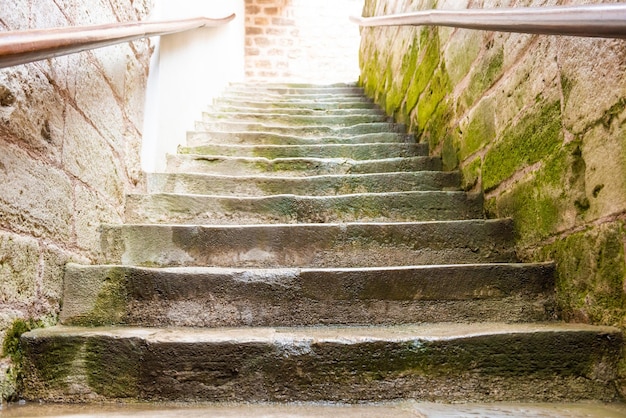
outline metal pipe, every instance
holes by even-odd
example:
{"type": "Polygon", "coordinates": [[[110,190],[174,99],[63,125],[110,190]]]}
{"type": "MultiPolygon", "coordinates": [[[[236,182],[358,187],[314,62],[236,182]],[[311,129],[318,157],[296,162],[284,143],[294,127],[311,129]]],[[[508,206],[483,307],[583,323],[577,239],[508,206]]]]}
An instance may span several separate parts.
{"type": "Polygon", "coordinates": [[[0,32],[0,68],[12,66],[82,51],[153,36],[159,36],[198,28],[219,26],[229,22],[235,18],[235,13],[222,18],[214,18],[202,17],[187,19],[145,22],[119,23],[97,25],[16,31],[0,32]]]}
{"type": "Polygon", "coordinates": [[[443,26],[472,29],[537,34],[611,38],[619,38],[626,39],[626,3],[618,4],[602,4],[567,6],[485,9],[447,10],[430,10],[384,16],[368,17],[351,17],[350,19],[361,26],[369,27],[374,26],[422,25],[427,26],[443,26]]]}

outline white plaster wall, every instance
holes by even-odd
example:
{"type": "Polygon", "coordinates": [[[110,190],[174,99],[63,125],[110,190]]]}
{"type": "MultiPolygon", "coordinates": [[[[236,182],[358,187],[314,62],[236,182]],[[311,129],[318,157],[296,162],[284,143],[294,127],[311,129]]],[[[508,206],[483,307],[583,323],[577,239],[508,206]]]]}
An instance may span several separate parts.
{"type": "Polygon", "coordinates": [[[229,82],[240,81],[244,78],[244,0],[157,0],[151,20],[172,19],[199,16],[222,17],[234,12],[238,15],[234,21],[220,27],[207,28],[161,37],[153,57],[147,95],[146,112],[142,150],[142,169],[147,172],[164,171],[166,154],[175,152],[178,145],[184,142],[187,131],[193,129],[194,121],[199,119],[203,110],[226,86],[229,82]]]}

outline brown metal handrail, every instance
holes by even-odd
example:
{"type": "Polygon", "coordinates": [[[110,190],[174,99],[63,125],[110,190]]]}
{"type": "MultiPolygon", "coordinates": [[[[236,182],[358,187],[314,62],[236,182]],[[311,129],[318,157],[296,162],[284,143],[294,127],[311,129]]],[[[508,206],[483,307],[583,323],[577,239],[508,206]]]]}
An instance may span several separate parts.
{"type": "Polygon", "coordinates": [[[146,37],[159,36],[204,27],[213,27],[223,25],[235,19],[235,13],[222,18],[214,18],[202,17],[186,19],[145,22],[119,23],[73,27],[0,32],[0,68],[7,67],[102,47],[134,40],[146,37]]]}
{"type": "Polygon", "coordinates": [[[351,17],[352,21],[362,26],[387,26],[408,25],[443,26],[472,29],[538,34],[612,38],[626,38],[626,4],[597,4],[569,6],[502,8],[494,9],[441,10],[429,10],[384,16],[368,17],[351,17]]]}

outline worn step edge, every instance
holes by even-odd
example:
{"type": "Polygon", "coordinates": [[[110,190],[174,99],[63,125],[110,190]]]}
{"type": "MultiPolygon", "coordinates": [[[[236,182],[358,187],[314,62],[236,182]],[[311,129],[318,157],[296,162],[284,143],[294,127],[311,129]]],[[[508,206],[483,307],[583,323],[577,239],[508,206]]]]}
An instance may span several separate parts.
{"type": "Polygon", "coordinates": [[[61,326],[34,330],[21,336],[24,355],[25,399],[78,401],[116,399],[211,401],[357,401],[409,398],[419,400],[459,401],[478,400],[555,400],[581,399],[616,400],[616,371],[623,340],[620,329],[569,324],[437,323],[438,324],[355,327],[259,328],[202,329],[184,328],[78,328],[61,326]]]}
{"type": "Polygon", "coordinates": [[[248,157],[262,157],[271,159],[286,158],[348,158],[356,160],[370,160],[401,157],[428,156],[428,145],[423,143],[369,143],[365,144],[323,144],[301,145],[260,145],[238,144],[211,144],[192,147],[186,146],[178,146],[178,154],[214,155],[248,157]]]}
{"type": "Polygon", "coordinates": [[[306,137],[273,133],[255,132],[234,132],[212,131],[189,131],[186,136],[187,146],[196,146],[216,144],[238,144],[261,145],[297,145],[352,144],[391,143],[415,143],[415,137],[411,134],[381,132],[340,137],[327,136],[315,137],[306,137]]]}
{"type": "Polygon", "coordinates": [[[257,101],[253,99],[247,100],[243,100],[220,98],[213,99],[213,104],[218,106],[223,105],[232,105],[259,108],[281,108],[310,109],[320,110],[335,109],[379,109],[380,107],[376,104],[369,101],[347,102],[327,102],[305,101],[289,102],[257,101]]]}
{"type": "Polygon", "coordinates": [[[334,115],[338,116],[345,115],[375,115],[386,116],[386,114],[382,109],[375,107],[368,108],[340,109],[329,108],[324,110],[320,109],[295,108],[291,107],[282,108],[276,107],[269,108],[265,107],[261,108],[257,107],[229,105],[227,104],[212,104],[205,110],[211,113],[217,112],[228,113],[246,113],[269,114],[301,115],[320,116],[330,116],[334,115]]]}
{"type": "Polygon", "coordinates": [[[317,124],[329,126],[341,126],[345,127],[365,123],[390,123],[389,116],[377,114],[375,115],[370,114],[332,115],[301,115],[270,113],[246,113],[240,112],[236,113],[228,112],[202,112],[202,121],[208,123],[227,122],[252,123],[271,123],[272,125],[291,126],[311,126],[317,124]]]}
{"type": "Polygon", "coordinates": [[[398,222],[461,219],[483,219],[483,202],[482,193],[468,193],[461,191],[409,191],[405,192],[360,193],[330,196],[302,196],[285,194],[266,196],[222,196],[163,193],[155,194],[131,194],[126,197],[125,222],[136,223],[217,224],[274,224],[332,222],[398,222]]]}
{"type": "Polygon", "coordinates": [[[481,264],[329,269],[244,269],[193,267],[156,269],[115,265],[88,266],[69,264],[65,271],[63,308],[59,317],[63,324],[94,326],[121,324],[148,326],[283,326],[329,324],[392,324],[446,321],[539,321],[552,319],[552,291],[554,284],[554,266],[550,263],[529,264],[481,264]]]}
{"type": "Polygon", "coordinates": [[[421,171],[417,172],[406,172],[355,174],[325,175],[298,177],[215,175],[184,173],[147,173],[147,193],[172,193],[253,196],[283,194],[306,195],[335,195],[368,192],[373,193],[406,191],[449,190],[459,190],[460,182],[460,175],[458,171],[453,172],[431,171],[421,171]]]}
{"type": "Polygon", "coordinates": [[[168,171],[178,171],[202,173],[227,174],[248,174],[283,175],[303,176],[329,174],[360,174],[390,172],[407,172],[427,170],[434,171],[442,169],[442,162],[440,157],[404,157],[370,160],[355,160],[343,158],[280,158],[272,160],[267,158],[257,157],[234,157],[210,155],[185,154],[167,155],[168,171]]]}
{"type": "Polygon", "coordinates": [[[101,232],[103,263],[146,266],[217,266],[267,268],[284,267],[361,267],[438,264],[462,264],[518,261],[514,249],[513,223],[510,219],[492,220],[465,220],[459,221],[343,223],[239,225],[182,225],[142,224],[102,225],[101,232]]]}
{"type": "Polygon", "coordinates": [[[382,122],[362,123],[344,127],[340,126],[308,125],[300,125],[296,126],[284,125],[276,125],[260,123],[232,122],[223,121],[217,122],[205,122],[197,121],[195,124],[195,130],[200,131],[214,131],[237,132],[243,131],[271,133],[280,133],[286,135],[296,135],[304,137],[319,136],[351,136],[369,133],[380,133],[385,132],[406,133],[406,126],[403,124],[382,122]]]}

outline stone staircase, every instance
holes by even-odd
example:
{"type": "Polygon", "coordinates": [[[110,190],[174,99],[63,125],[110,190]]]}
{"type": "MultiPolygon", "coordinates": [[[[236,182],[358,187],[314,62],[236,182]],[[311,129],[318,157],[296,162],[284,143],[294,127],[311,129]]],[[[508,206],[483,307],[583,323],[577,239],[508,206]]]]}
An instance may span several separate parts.
{"type": "Polygon", "coordinates": [[[511,220],[484,220],[481,195],[459,191],[459,173],[441,171],[441,161],[389,119],[355,86],[243,85],[233,85],[203,118],[176,155],[169,156],[167,173],[149,174],[147,194],[127,196],[126,224],[102,226],[102,244],[106,265],[68,265],[60,326],[29,332],[22,337],[25,358],[26,398],[53,401],[324,401],[353,402],[407,399],[455,402],[459,401],[615,399],[615,366],[620,353],[621,335],[618,329],[559,323],[553,320],[553,265],[517,263],[511,220]]]}

